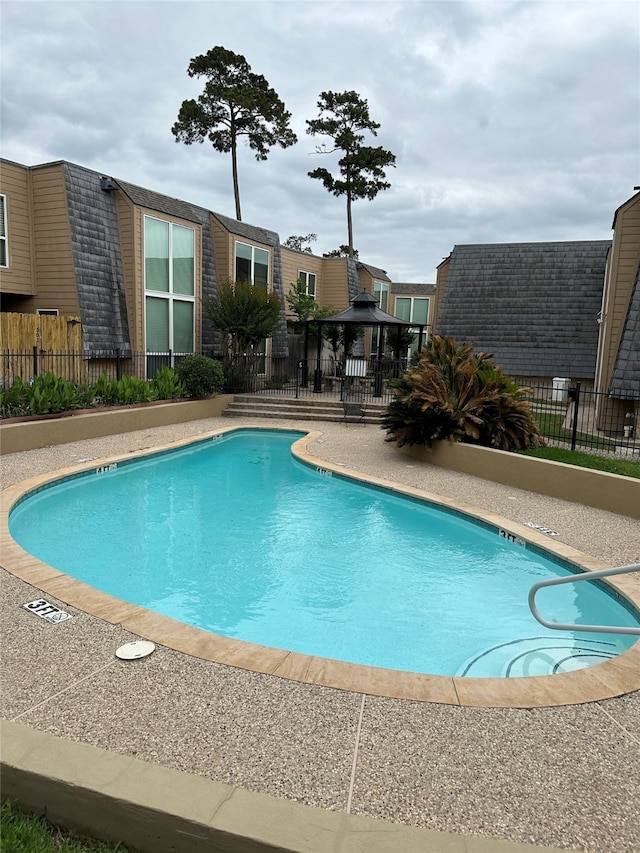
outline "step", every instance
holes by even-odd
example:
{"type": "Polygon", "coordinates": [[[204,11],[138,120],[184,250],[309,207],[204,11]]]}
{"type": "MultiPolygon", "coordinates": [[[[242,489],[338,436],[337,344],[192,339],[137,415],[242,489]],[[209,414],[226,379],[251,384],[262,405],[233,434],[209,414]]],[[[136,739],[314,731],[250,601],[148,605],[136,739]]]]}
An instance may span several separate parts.
{"type": "MultiPolygon", "coordinates": [[[[283,397],[255,394],[234,394],[233,403],[238,403],[254,405],[259,405],[313,408],[332,408],[342,411],[342,401],[337,397],[321,397],[306,396],[297,398],[293,397],[283,397]]],[[[383,412],[387,406],[383,403],[365,400],[363,405],[369,410],[383,412]]]]}
{"type": "MultiPolygon", "coordinates": [[[[307,420],[322,420],[336,422],[341,422],[344,418],[342,403],[338,400],[319,399],[315,400],[275,397],[268,396],[246,395],[234,395],[234,399],[223,412],[224,417],[246,417],[289,418],[307,420]]],[[[373,424],[379,424],[385,406],[365,403],[365,417],[363,422],[373,424]]]]}
{"type": "MultiPolygon", "coordinates": [[[[301,407],[297,408],[275,407],[255,406],[230,404],[221,414],[226,417],[253,417],[276,418],[288,418],[302,420],[320,420],[338,422],[343,421],[343,413],[341,409],[315,408],[307,408],[301,407]]],[[[364,422],[380,424],[380,415],[373,412],[365,414],[364,422]]]]}
{"type": "Polygon", "coordinates": [[[493,646],[475,655],[461,666],[456,674],[462,677],[515,677],[547,675],[579,669],[610,659],[619,652],[613,642],[593,639],[588,636],[578,637],[571,635],[561,635],[556,637],[543,636],[518,639],[493,646]]]}
{"type": "MultiPolygon", "coordinates": [[[[257,409],[232,409],[228,408],[221,413],[225,417],[251,417],[272,419],[277,418],[289,418],[293,420],[301,420],[318,422],[319,421],[340,423],[343,419],[342,413],[326,414],[319,414],[313,411],[309,411],[302,409],[298,412],[294,413],[289,413],[280,411],[257,409]]],[[[364,419],[357,423],[361,423],[375,425],[380,425],[380,421],[379,417],[365,415],[364,419]]],[[[351,419],[348,423],[352,424],[355,422],[351,419]]]]}

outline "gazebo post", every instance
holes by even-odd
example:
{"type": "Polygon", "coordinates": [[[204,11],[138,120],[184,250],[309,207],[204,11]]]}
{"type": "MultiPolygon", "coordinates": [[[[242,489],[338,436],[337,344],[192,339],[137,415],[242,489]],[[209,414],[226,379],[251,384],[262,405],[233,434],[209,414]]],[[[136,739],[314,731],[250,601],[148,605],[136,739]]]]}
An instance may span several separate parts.
{"type": "Polygon", "coordinates": [[[308,354],[309,332],[309,321],[305,321],[304,340],[304,354],[303,359],[302,380],[301,384],[305,389],[308,385],[308,354]]]}
{"type": "Polygon", "coordinates": [[[383,322],[379,327],[379,331],[378,350],[374,381],[374,390],[373,397],[382,397],[382,363],[384,348],[384,337],[385,325],[383,322]]]}
{"type": "Polygon", "coordinates": [[[321,357],[322,334],[321,333],[320,325],[318,324],[317,344],[316,367],[314,374],[314,393],[322,393],[322,380],[321,357]]]}

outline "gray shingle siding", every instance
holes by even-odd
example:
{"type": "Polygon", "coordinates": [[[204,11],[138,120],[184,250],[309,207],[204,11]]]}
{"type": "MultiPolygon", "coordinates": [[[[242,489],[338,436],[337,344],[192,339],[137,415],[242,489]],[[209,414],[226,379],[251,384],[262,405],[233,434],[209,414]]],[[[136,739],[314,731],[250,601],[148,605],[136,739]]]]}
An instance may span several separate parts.
{"type": "Polygon", "coordinates": [[[387,274],[385,270],[373,266],[360,261],[356,261],[357,268],[361,267],[365,269],[373,278],[385,282],[389,282],[391,281],[387,274]]]}
{"type": "Polygon", "coordinates": [[[112,194],[101,191],[99,174],[65,162],[64,171],[78,297],[82,322],[85,349],[90,353],[118,348],[126,355],[130,350],[130,345],[115,199],[112,194]]]}
{"type": "Polygon", "coordinates": [[[595,373],[598,335],[597,317],[601,304],[607,253],[611,245],[611,241],[471,245],[455,246],[452,254],[437,326],[437,334],[455,337],[459,343],[470,341],[476,350],[490,352],[507,373],[518,376],[567,376],[571,378],[592,379],[595,373]]]}
{"type": "Polygon", "coordinates": [[[431,296],[435,295],[436,289],[436,285],[431,283],[405,283],[393,282],[391,285],[391,292],[395,295],[400,295],[407,294],[415,296],[431,296]]]}
{"type": "Polygon", "coordinates": [[[616,397],[640,396],[640,266],[636,277],[623,332],[610,384],[609,393],[616,397]]]}
{"type": "MultiPolygon", "coordinates": [[[[349,304],[356,297],[361,290],[359,273],[358,271],[361,263],[352,258],[347,258],[347,278],[348,294],[349,304]]],[[[365,353],[364,344],[364,338],[360,338],[352,345],[352,354],[356,357],[363,357],[365,353]]]]}

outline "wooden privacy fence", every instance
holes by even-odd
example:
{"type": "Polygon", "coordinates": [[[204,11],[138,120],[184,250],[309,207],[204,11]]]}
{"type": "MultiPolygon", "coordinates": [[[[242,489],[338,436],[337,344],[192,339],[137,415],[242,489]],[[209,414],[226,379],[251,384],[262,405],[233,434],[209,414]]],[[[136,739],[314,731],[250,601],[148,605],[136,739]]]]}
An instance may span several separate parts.
{"type": "Polygon", "coordinates": [[[69,354],[83,355],[82,325],[79,317],[14,313],[2,312],[0,316],[0,382],[6,386],[11,384],[16,376],[20,376],[26,382],[33,374],[33,367],[25,371],[25,357],[14,354],[37,351],[39,364],[37,373],[51,371],[76,383],[80,383],[87,380],[86,364],[82,358],[68,358],[69,354]],[[55,353],[67,354],[56,357],[55,353]]]}

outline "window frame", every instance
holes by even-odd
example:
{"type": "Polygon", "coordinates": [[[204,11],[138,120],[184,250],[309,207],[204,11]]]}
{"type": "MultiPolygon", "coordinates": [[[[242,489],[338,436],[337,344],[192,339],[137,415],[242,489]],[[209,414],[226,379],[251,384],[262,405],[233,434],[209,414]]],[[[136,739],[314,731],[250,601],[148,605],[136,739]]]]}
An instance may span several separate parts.
{"type": "Polygon", "coordinates": [[[410,306],[409,319],[405,321],[418,327],[421,326],[425,327],[429,325],[430,302],[429,297],[419,296],[412,296],[396,295],[394,303],[394,315],[400,319],[404,319],[398,316],[398,300],[410,300],[410,306]],[[414,319],[414,308],[416,301],[427,303],[427,311],[426,322],[422,323],[414,319]]]}
{"type": "Polygon", "coordinates": [[[310,297],[315,301],[317,301],[317,274],[304,270],[298,270],[298,279],[303,281],[305,286],[305,294],[310,297]],[[309,279],[311,276],[313,279],[313,293],[309,293],[309,279]]]}
{"type": "Polygon", "coordinates": [[[374,279],[373,286],[373,296],[377,299],[379,308],[384,311],[388,312],[390,292],[390,287],[389,283],[374,279]]]}
{"type": "Polygon", "coordinates": [[[0,252],[0,268],[5,269],[9,268],[9,256],[8,233],[7,210],[7,198],[6,194],[0,194],[0,201],[2,205],[2,223],[0,223],[0,243],[4,248],[0,252]],[[4,254],[4,260],[2,257],[4,254]]]}
{"type": "Polygon", "coordinates": [[[144,345],[146,353],[155,353],[156,349],[150,350],[147,343],[148,337],[147,323],[148,305],[148,299],[152,298],[166,301],[168,305],[168,344],[167,351],[172,353],[172,360],[175,353],[175,332],[174,303],[184,303],[192,305],[191,342],[191,353],[195,351],[196,337],[196,325],[197,251],[196,228],[171,220],[148,214],[144,214],[143,221],[143,290],[144,312],[143,326],[144,330],[144,345]],[[167,225],[168,235],[168,290],[155,290],[147,287],[147,223],[150,219],[167,225]],[[174,291],[174,231],[177,227],[191,232],[193,249],[193,267],[192,294],[187,294],[174,291]]]}
{"type": "MultiPolygon", "coordinates": [[[[252,286],[256,286],[255,270],[256,266],[256,251],[263,252],[267,255],[266,270],[267,272],[265,285],[267,290],[270,290],[271,284],[271,251],[262,247],[239,240],[234,240],[234,255],[233,259],[234,265],[234,280],[239,281],[243,280],[238,277],[238,254],[237,247],[242,246],[251,250],[251,258],[244,258],[250,261],[250,275],[249,280],[252,286]]],[[[257,283],[262,286],[262,282],[257,283]]]]}

